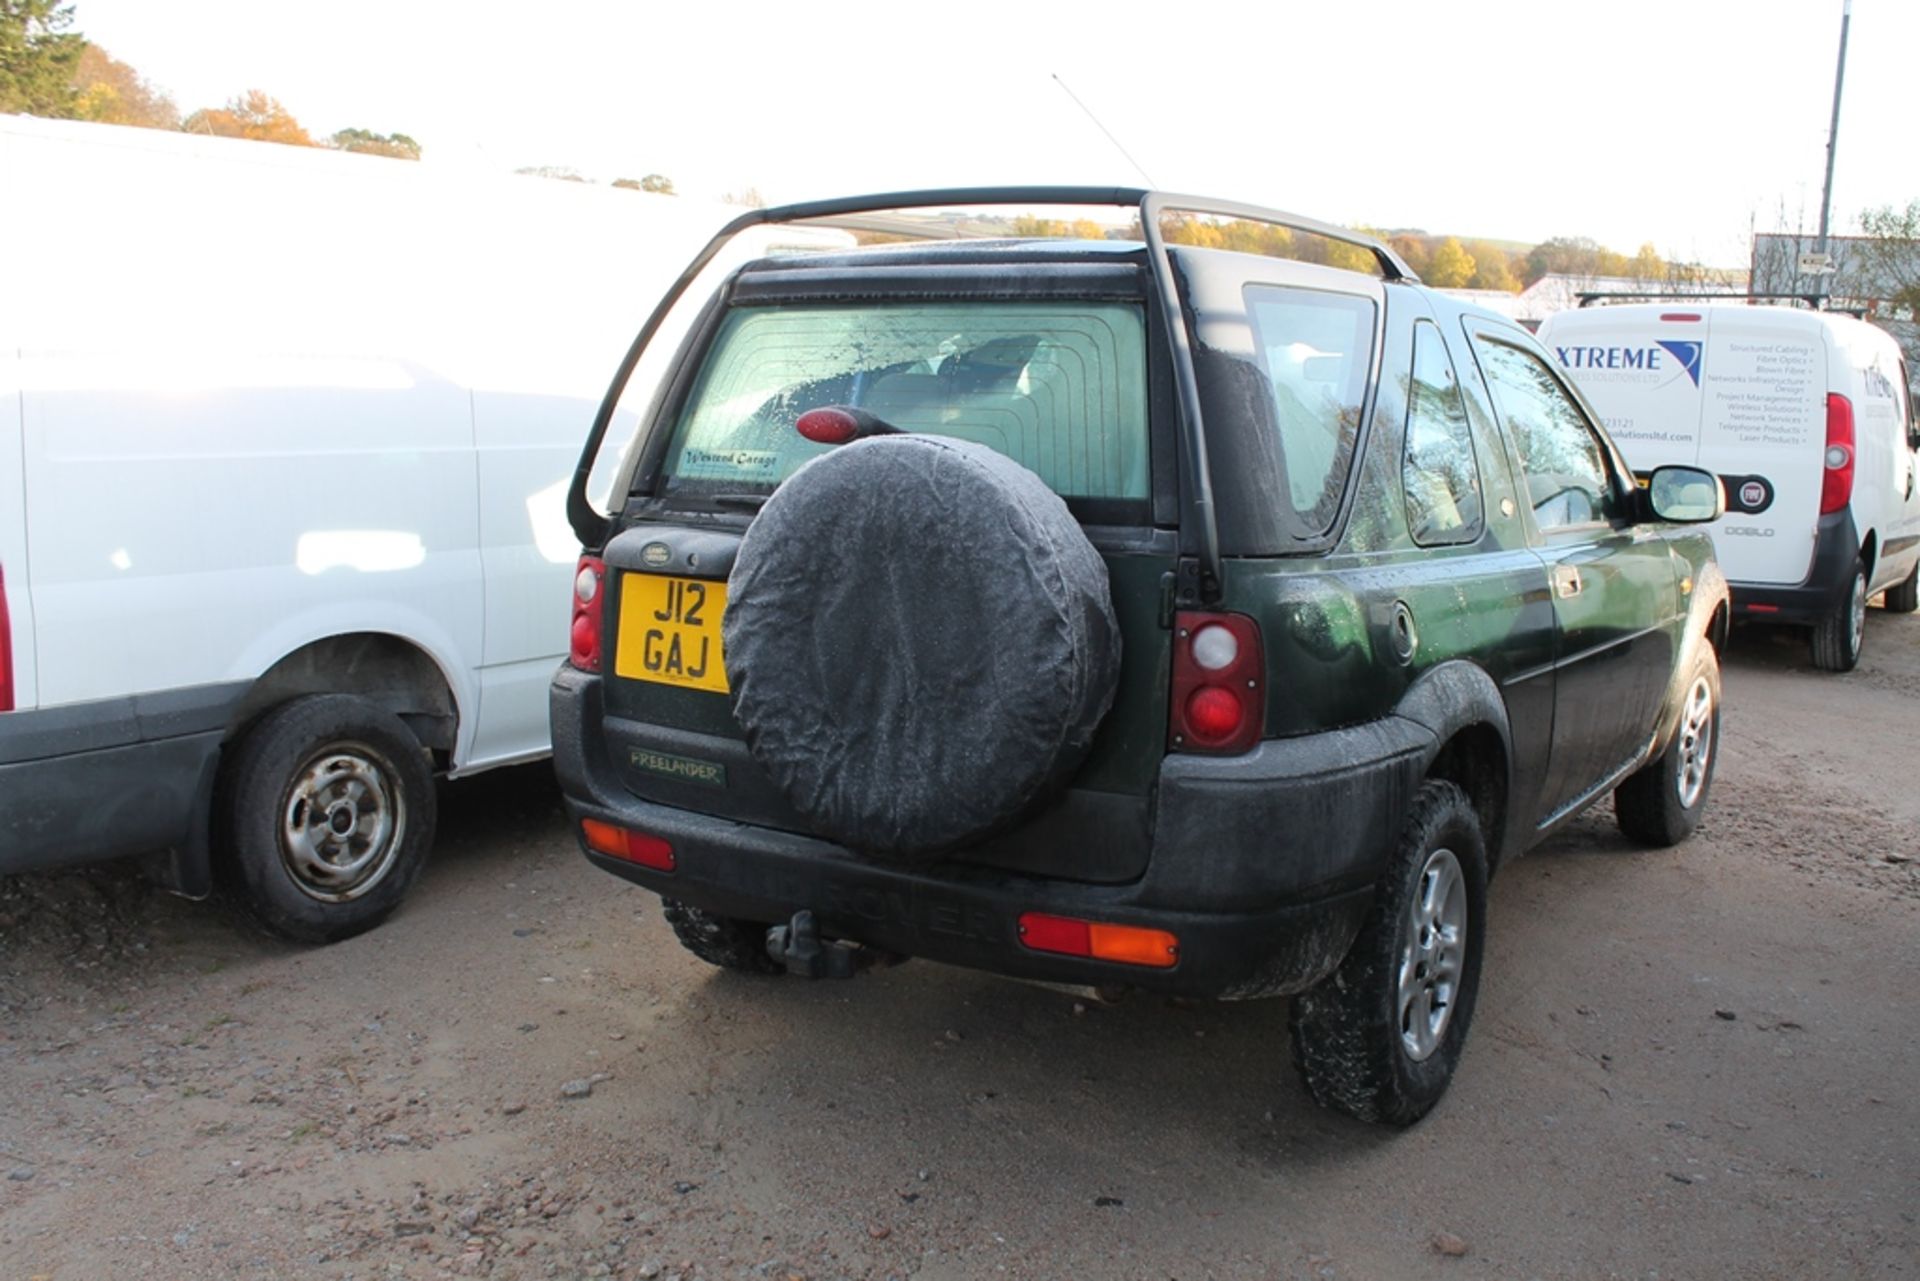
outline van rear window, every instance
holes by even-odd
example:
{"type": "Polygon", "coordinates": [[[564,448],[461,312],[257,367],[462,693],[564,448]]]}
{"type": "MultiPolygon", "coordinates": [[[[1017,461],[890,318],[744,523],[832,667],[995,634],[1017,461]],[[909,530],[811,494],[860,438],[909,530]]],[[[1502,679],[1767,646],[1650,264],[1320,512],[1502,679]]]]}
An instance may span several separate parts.
{"type": "Polygon", "coordinates": [[[1069,500],[1145,500],[1150,492],[1145,323],[1138,304],[946,302],[735,308],[724,320],[674,428],[664,465],[664,494],[766,493],[827,447],[806,440],[795,431],[795,419],[810,409],[834,404],[861,408],[904,430],[979,442],[1026,466],[1069,500]]]}

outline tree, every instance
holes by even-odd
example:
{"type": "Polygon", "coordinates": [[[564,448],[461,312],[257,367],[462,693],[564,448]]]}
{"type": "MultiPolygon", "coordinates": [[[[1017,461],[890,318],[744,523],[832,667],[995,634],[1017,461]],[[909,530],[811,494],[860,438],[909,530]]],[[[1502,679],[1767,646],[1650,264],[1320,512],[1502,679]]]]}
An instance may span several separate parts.
{"type": "Polygon", "coordinates": [[[251,89],[229,101],[224,108],[202,109],[190,115],[181,127],[187,132],[303,146],[316,145],[309,134],[280,102],[261,90],[251,89]]]}
{"type": "Polygon", "coordinates": [[[1401,233],[1391,237],[1389,244],[1415,272],[1424,278],[1427,272],[1431,254],[1430,242],[1426,236],[1416,233],[1401,233]]]}
{"type": "Polygon", "coordinates": [[[727,194],[723,198],[724,203],[751,208],[767,208],[766,202],[756,187],[749,187],[741,191],[727,194]]]}
{"type": "Polygon", "coordinates": [[[114,58],[98,45],[87,44],[78,58],[72,82],[77,92],[74,113],[75,118],[97,122],[171,130],[180,127],[180,113],[171,98],[145,80],[129,65],[114,58]]]}
{"type": "Polygon", "coordinates": [[[75,68],[87,44],[80,34],[67,31],[73,20],[73,6],[59,4],[58,0],[0,0],[0,112],[30,114],[58,118],[72,118],[78,94],[73,82],[75,68]]]}
{"type": "Polygon", "coordinates": [[[329,138],[328,145],[337,150],[419,161],[422,149],[417,141],[402,133],[378,134],[360,128],[349,128],[337,131],[329,138]]]}
{"type": "Polygon", "coordinates": [[[1441,288],[1464,288],[1474,275],[1477,267],[1476,261],[1457,238],[1448,237],[1432,252],[1425,278],[1426,283],[1441,288]]]}
{"type": "Polygon", "coordinates": [[[1518,280],[1513,273],[1508,253],[1497,245],[1474,240],[1463,246],[1476,265],[1467,286],[1477,289],[1513,292],[1519,288],[1518,280]]]}
{"type": "Polygon", "coordinates": [[[1646,282],[1657,282],[1665,280],[1669,276],[1668,267],[1651,242],[1643,244],[1628,265],[1626,274],[1639,281],[1646,282]]]}
{"type": "Polygon", "coordinates": [[[1859,219],[1864,239],[1858,242],[1856,252],[1860,260],[1859,275],[1864,286],[1873,290],[1868,296],[1882,298],[1906,309],[1908,320],[1920,321],[1920,200],[1914,200],[1901,210],[1891,205],[1863,212],[1859,219]]]}
{"type": "Polygon", "coordinates": [[[585,184],[588,180],[576,170],[569,167],[544,165],[523,167],[515,170],[517,174],[585,184]]]}
{"type": "Polygon", "coordinates": [[[1606,251],[1594,241],[1585,237],[1553,237],[1539,244],[1527,253],[1525,283],[1530,285],[1549,273],[1588,279],[1601,273],[1601,258],[1606,251]]]}
{"type": "Polygon", "coordinates": [[[671,180],[662,175],[654,173],[637,180],[629,178],[616,179],[612,184],[613,188],[642,191],[656,194],[677,195],[671,180]]]}

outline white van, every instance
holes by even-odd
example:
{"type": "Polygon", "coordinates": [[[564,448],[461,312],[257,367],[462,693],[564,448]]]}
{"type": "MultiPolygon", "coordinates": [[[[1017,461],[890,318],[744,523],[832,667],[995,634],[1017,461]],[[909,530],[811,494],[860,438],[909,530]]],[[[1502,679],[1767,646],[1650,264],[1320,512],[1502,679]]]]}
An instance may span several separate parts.
{"type": "Polygon", "coordinates": [[[1735,616],[1812,626],[1812,660],[1825,670],[1850,671],[1858,661],[1868,598],[1882,592],[1888,610],[1913,612],[1920,580],[1920,432],[1902,352],[1884,330],[1848,316],[1773,306],[1681,302],[1604,307],[1558,313],[1542,324],[1538,335],[1587,395],[1636,472],[1675,462],[1717,471],[1726,483],[1727,515],[1713,527],[1717,554],[1729,580],[1735,616]]]}
{"type": "Polygon", "coordinates": [[[564,517],[565,487],[612,369],[661,292],[729,211],[674,198],[535,178],[447,173],[428,164],[151,131],[0,116],[0,240],[9,245],[0,320],[0,874],[153,851],[160,880],[191,897],[228,882],[266,927],[301,940],[331,940],[369,927],[391,911],[419,872],[435,826],[435,774],[460,776],[548,752],[548,682],[564,651],[578,548],[564,517]]]}

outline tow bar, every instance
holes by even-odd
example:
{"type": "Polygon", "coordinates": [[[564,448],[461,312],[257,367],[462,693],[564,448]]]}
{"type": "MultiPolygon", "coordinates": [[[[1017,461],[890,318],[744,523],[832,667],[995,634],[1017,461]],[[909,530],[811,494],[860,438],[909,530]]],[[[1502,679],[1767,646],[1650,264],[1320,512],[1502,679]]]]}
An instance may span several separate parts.
{"type": "Polygon", "coordinates": [[[890,952],[843,941],[824,941],[820,938],[814,915],[809,909],[795,913],[788,924],[768,928],[765,946],[770,957],[785,968],[789,974],[811,979],[850,979],[862,970],[895,964],[906,958],[890,952]]]}

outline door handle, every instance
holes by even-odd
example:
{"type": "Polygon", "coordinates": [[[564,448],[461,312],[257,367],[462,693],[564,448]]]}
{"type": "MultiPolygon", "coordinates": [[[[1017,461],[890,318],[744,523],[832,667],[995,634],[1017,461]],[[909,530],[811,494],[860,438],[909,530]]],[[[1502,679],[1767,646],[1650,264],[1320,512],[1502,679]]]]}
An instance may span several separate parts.
{"type": "Polygon", "coordinates": [[[1553,575],[1556,596],[1563,598],[1571,598],[1580,595],[1583,589],[1583,580],[1577,567],[1564,564],[1555,565],[1553,575]]]}

